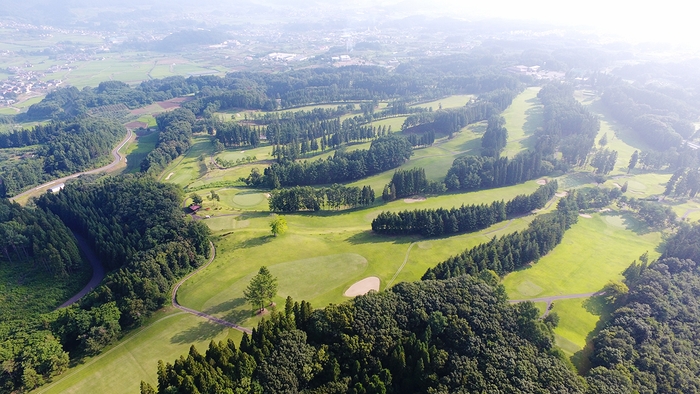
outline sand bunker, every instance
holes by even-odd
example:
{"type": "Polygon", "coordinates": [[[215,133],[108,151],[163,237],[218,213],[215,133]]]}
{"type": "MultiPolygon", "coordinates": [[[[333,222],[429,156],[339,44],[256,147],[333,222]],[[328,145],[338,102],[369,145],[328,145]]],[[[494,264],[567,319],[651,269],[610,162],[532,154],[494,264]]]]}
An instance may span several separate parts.
{"type": "Polygon", "coordinates": [[[165,179],[165,180],[169,180],[174,173],[172,171],[165,179]]]}
{"type": "Polygon", "coordinates": [[[609,212],[612,210],[609,208],[603,208],[602,210],[601,208],[599,212],[609,212]]]}
{"type": "Polygon", "coordinates": [[[541,179],[536,181],[536,183],[539,185],[543,185],[547,184],[547,180],[545,179],[541,179]]]}
{"type": "Polygon", "coordinates": [[[592,218],[592,216],[588,214],[579,214],[580,217],[587,218],[592,218]]]}
{"type": "Polygon", "coordinates": [[[412,203],[424,201],[426,200],[426,198],[421,196],[415,196],[408,198],[404,199],[404,202],[407,203],[412,203]]]}
{"type": "Polygon", "coordinates": [[[565,192],[561,192],[555,193],[556,198],[557,197],[561,197],[559,198],[566,197],[568,194],[568,192],[564,191],[565,192]]]}
{"type": "Polygon", "coordinates": [[[359,281],[355,283],[349,288],[344,292],[344,296],[349,297],[354,297],[359,295],[363,295],[367,293],[371,290],[379,291],[380,285],[380,279],[377,277],[369,277],[359,281]]]}

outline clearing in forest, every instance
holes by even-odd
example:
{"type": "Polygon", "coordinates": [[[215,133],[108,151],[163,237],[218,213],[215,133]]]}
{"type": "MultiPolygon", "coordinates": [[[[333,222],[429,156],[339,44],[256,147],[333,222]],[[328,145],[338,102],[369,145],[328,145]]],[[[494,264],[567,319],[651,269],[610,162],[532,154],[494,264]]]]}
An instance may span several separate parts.
{"type": "MultiPolygon", "coordinates": [[[[621,280],[623,271],[644,252],[648,251],[650,260],[658,257],[657,248],[663,238],[659,232],[652,231],[628,212],[607,211],[595,214],[589,219],[580,218],[577,224],[567,231],[560,245],[533,265],[507,275],[503,280],[510,299],[526,299],[557,295],[579,294],[600,291],[611,280],[621,280]]],[[[553,310],[560,314],[560,323],[556,330],[557,340],[567,352],[572,353],[584,347],[587,333],[593,330],[599,318],[595,309],[585,308],[587,304],[584,299],[555,301],[553,310]]]]}

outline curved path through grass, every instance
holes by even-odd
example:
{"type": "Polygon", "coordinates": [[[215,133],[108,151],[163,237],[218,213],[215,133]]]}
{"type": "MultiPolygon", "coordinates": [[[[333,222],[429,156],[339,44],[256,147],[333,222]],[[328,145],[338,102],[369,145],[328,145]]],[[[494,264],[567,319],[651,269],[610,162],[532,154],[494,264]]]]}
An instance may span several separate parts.
{"type": "Polygon", "coordinates": [[[15,201],[22,198],[38,192],[43,189],[47,189],[51,185],[64,182],[69,179],[76,178],[82,175],[93,174],[101,172],[106,172],[111,170],[119,164],[124,158],[118,151],[127,144],[132,138],[133,134],[131,129],[127,129],[127,135],[118,146],[113,149],[111,153],[114,159],[112,162],[102,167],[91,170],[76,173],[42,184],[10,198],[11,201],[15,201]]]}
{"type": "Polygon", "coordinates": [[[212,242],[210,242],[210,257],[208,261],[196,270],[192,272],[179,281],[174,287],[171,296],[171,301],[173,306],[183,311],[209,320],[213,322],[245,333],[252,334],[251,330],[230,322],[190,308],[180,305],[177,300],[177,292],[180,287],[185,281],[211,264],[216,256],[216,250],[212,242]]]}
{"type": "Polygon", "coordinates": [[[385,289],[388,289],[393,283],[407,263],[410,253],[411,249],[415,246],[416,242],[412,242],[409,246],[405,256],[405,258],[402,264],[398,269],[386,286],[385,289]]]}

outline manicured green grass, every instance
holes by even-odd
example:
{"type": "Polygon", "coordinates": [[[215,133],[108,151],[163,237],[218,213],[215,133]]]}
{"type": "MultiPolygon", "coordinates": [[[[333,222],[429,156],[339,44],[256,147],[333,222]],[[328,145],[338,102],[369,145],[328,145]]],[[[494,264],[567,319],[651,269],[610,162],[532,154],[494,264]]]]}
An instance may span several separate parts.
{"type": "Polygon", "coordinates": [[[247,147],[227,149],[224,151],[215,155],[215,158],[220,158],[224,160],[233,161],[244,159],[247,157],[256,157],[257,161],[263,160],[267,160],[272,159],[271,152],[272,154],[273,147],[268,145],[264,145],[256,148],[247,147]]]}
{"type": "Polygon", "coordinates": [[[211,136],[205,135],[194,135],[192,145],[185,155],[177,159],[166,168],[161,175],[161,180],[167,182],[174,183],[180,186],[185,186],[199,179],[206,178],[208,174],[208,170],[209,158],[215,148],[211,141],[211,136]],[[204,154],[204,160],[199,159],[204,154]]]}
{"type": "MultiPolygon", "coordinates": [[[[595,213],[591,219],[580,217],[578,223],[568,230],[559,246],[530,267],[511,273],[504,278],[503,283],[511,299],[524,299],[556,295],[580,294],[600,291],[609,280],[622,280],[622,271],[647,250],[651,259],[659,257],[658,246],[662,240],[662,235],[657,232],[651,232],[628,212],[617,212],[595,213]]],[[[561,317],[560,324],[556,331],[558,340],[566,351],[572,354],[584,346],[586,337],[598,321],[598,317],[580,305],[584,300],[556,300],[554,309],[561,317]]]]}
{"type": "Polygon", "coordinates": [[[145,381],[156,387],[157,383],[157,361],[162,360],[172,362],[181,355],[186,353],[192,344],[203,354],[211,340],[220,341],[230,338],[239,343],[243,333],[226,328],[203,319],[171,308],[157,312],[145,326],[129,334],[121,341],[97,356],[87,359],[82,363],[69,369],[54,382],[39,388],[36,393],[135,393],[139,391],[140,382],[145,381]]]}
{"type": "Polygon", "coordinates": [[[566,232],[561,244],[530,267],[511,273],[504,278],[503,282],[511,299],[523,299],[553,295],[575,294],[599,291],[610,280],[622,280],[621,272],[643,253],[648,250],[651,258],[658,257],[657,247],[661,241],[661,234],[657,232],[650,232],[629,213],[620,213],[612,211],[593,215],[591,219],[580,217],[578,223],[566,232]],[[542,291],[534,291],[538,286],[542,291]]]}
{"type": "Polygon", "coordinates": [[[431,106],[433,110],[438,110],[440,107],[444,109],[450,108],[463,107],[473,98],[476,96],[472,95],[453,95],[447,97],[429,102],[413,105],[411,107],[431,108],[431,106]]]}
{"type": "MultiPolygon", "coordinates": [[[[290,268],[278,275],[281,290],[290,286],[313,287],[314,291],[281,292],[276,301],[280,305],[286,295],[296,295],[309,301],[316,307],[345,301],[343,292],[354,283],[369,276],[379,276],[383,290],[393,278],[395,282],[419,279],[426,269],[467,248],[486,241],[493,237],[525,228],[535,215],[497,224],[481,232],[428,240],[418,236],[404,237],[387,237],[373,235],[370,230],[371,220],[382,211],[447,207],[490,202],[497,199],[508,199],[518,194],[530,193],[538,187],[534,181],[522,185],[470,193],[444,195],[413,203],[400,200],[362,210],[330,211],[284,215],[289,225],[289,232],[279,237],[271,237],[269,228],[270,214],[266,212],[245,212],[232,216],[217,216],[218,211],[214,211],[213,216],[205,221],[217,237],[217,258],[213,264],[181,287],[179,299],[182,304],[195,309],[201,309],[220,317],[252,326],[259,320],[251,317],[251,307],[243,302],[242,292],[249,279],[264,264],[274,272],[284,266],[290,268]],[[357,264],[339,258],[339,256],[359,256],[368,262],[360,268],[357,264]],[[302,267],[319,265],[314,270],[329,280],[316,279],[302,267]]],[[[257,199],[260,197],[236,194],[231,199],[222,195],[227,189],[218,192],[222,197],[218,204],[243,204],[242,198],[257,199]]]]}
{"type": "Polygon", "coordinates": [[[505,127],[508,131],[508,142],[502,154],[505,156],[512,157],[524,150],[534,148],[535,142],[534,134],[537,129],[543,127],[543,110],[540,101],[537,97],[540,87],[530,87],[514,99],[513,102],[502,114],[506,121],[505,127]]]}
{"type": "Polygon", "coordinates": [[[554,301],[552,312],[556,312],[559,316],[560,320],[560,324],[555,330],[555,336],[556,342],[567,354],[572,355],[586,346],[588,336],[594,329],[600,318],[602,306],[602,301],[601,297],[591,297],[593,298],[560,300],[554,301]]]}
{"type": "MultiPolygon", "coordinates": [[[[364,257],[353,253],[341,253],[302,259],[275,264],[268,265],[269,270],[278,281],[278,291],[277,304],[283,303],[284,299],[289,295],[296,300],[310,300],[318,306],[317,300],[330,292],[335,293],[342,293],[349,287],[348,280],[362,274],[367,268],[368,262],[364,257]]],[[[201,306],[201,310],[234,321],[241,321],[251,317],[251,305],[247,304],[243,296],[243,292],[257,271],[253,270],[214,294],[201,306]]],[[[273,243],[279,239],[268,240],[273,243]]],[[[257,322],[257,317],[251,320],[257,322]]],[[[291,237],[292,241],[297,238],[291,237]]]]}
{"type": "Polygon", "coordinates": [[[670,206],[678,216],[679,219],[689,222],[695,222],[700,220],[700,203],[698,203],[697,199],[678,199],[668,198],[664,200],[664,204],[670,206]]]}
{"type": "MultiPolygon", "coordinates": [[[[164,181],[172,171],[173,175],[166,181],[175,183],[181,186],[198,187],[216,182],[235,182],[241,177],[248,177],[252,168],[257,168],[262,172],[269,164],[260,160],[270,160],[271,147],[265,146],[253,149],[238,148],[224,151],[216,156],[228,160],[234,160],[256,155],[258,162],[240,165],[224,170],[212,169],[205,172],[196,159],[203,153],[207,156],[204,163],[208,163],[208,157],[211,153],[213,148],[208,136],[200,136],[195,139],[192,147],[184,157],[173,162],[161,175],[164,181]]],[[[453,139],[441,138],[432,147],[416,149],[412,158],[399,168],[403,169],[409,169],[417,167],[425,167],[427,177],[433,180],[443,179],[456,156],[477,153],[479,149],[479,133],[484,125],[480,123],[466,127],[460,132],[455,134],[453,139]]],[[[375,193],[381,194],[383,187],[390,181],[394,171],[388,171],[383,173],[350,183],[350,185],[362,187],[368,185],[375,189],[375,193]]],[[[345,147],[349,151],[360,149],[368,149],[372,142],[366,142],[345,147]]],[[[324,159],[333,155],[335,151],[328,151],[303,160],[317,160],[324,159]]],[[[385,121],[393,120],[401,118],[390,118],[385,121]]]]}
{"type": "MultiPolygon", "coordinates": [[[[403,170],[419,167],[424,168],[429,179],[438,181],[444,179],[447,172],[456,157],[468,154],[473,154],[479,151],[480,145],[479,135],[473,131],[479,128],[480,124],[476,124],[465,127],[461,132],[455,133],[453,139],[447,139],[447,137],[437,140],[433,146],[425,148],[415,149],[411,159],[398,168],[403,170]]],[[[377,192],[381,193],[384,185],[388,184],[393,175],[394,171],[388,171],[367,178],[349,183],[353,186],[360,186],[369,185],[377,192]]]]}
{"type": "Polygon", "coordinates": [[[158,132],[154,132],[147,135],[141,136],[137,136],[134,142],[133,142],[126,148],[125,153],[127,161],[127,166],[125,172],[130,173],[134,173],[139,172],[141,163],[146,156],[154,149],[157,142],[159,133],[158,132]]]}
{"type": "Polygon", "coordinates": [[[256,192],[242,192],[235,195],[232,200],[234,206],[245,208],[249,208],[254,207],[266,200],[266,196],[262,193],[256,192]]]}
{"type": "Polygon", "coordinates": [[[393,117],[380,120],[374,121],[370,124],[374,127],[386,126],[388,130],[390,126],[392,132],[396,132],[400,131],[403,124],[407,116],[400,116],[396,117],[393,117]]]}
{"type": "Polygon", "coordinates": [[[4,107],[6,108],[0,108],[0,115],[15,115],[19,112],[15,109],[11,108],[4,107]]]}
{"type": "Polygon", "coordinates": [[[596,148],[601,148],[598,142],[602,136],[607,134],[608,143],[602,147],[619,152],[615,167],[611,174],[626,174],[630,158],[636,149],[640,152],[654,149],[648,143],[634,133],[634,131],[618,123],[612,118],[602,102],[595,96],[586,96],[582,101],[583,104],[587,105],[589,110],[600,117],[600,130],[596,138],[596,148]]]}

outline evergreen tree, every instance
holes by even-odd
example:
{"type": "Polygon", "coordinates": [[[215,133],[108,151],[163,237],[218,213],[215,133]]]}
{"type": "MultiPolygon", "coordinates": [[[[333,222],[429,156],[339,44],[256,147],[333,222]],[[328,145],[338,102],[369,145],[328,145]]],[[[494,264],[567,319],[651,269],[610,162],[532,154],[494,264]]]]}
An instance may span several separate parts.
{"type": "Polygon", "coordinates": [[[258,274],[252,278],[244,293],[245,299],[260,311],[263,311],[266,303],[269,302],[271,303],[277,293],[277,279],[271,275],[267,267],[263,266],[259,269],[258,274]]]}
{"type": "Polygon", "coordinates": [[[628,167],[628,171],[627,173],[629,174],[631,170],[635,168],[638,162],[639,158],[639,152],[636,150],[635,150],[632,155],[629,162],[628,167]]]}

